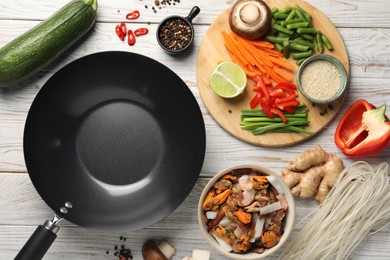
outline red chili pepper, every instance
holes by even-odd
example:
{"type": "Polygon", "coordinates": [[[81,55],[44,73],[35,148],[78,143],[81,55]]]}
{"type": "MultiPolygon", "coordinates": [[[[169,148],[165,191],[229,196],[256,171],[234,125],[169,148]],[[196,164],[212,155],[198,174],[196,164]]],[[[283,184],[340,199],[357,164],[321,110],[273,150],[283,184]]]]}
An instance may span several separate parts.
{"type": "Polygon", "coordinates": [[[336,144],[343,152],[345,154],[352,157],[359,157],[370,156],[378,153],[388,146],[390,142],[390,123],[385,114],[386,110],[386,105],[384,104],[377,108],[365,100],[358,100],[350,106],[340,121],[337,127],[334,138],[336,144]]]}
{"type": "Polygon", "coordinates": [[[135,30],[134,32],[135,36],[138,36],[136,37],[148,34],[148,32],[149,32],[147,28],[139,28],[135,30]]]}
{"type": "Polygon", "coordinates": [[[287,119],[285,115],[284,115],[282,111],[276,108],[271,108],[271,111],[272,113],[277,115],[282,119],[283,123],[287,123],[287,119]]]}
{"type": "Polygon", "coordinates": [[[125,23],[123,22],[121,22],[119,26],[121,30],[123,35],[124,35],[124,38],[127,34],[127,27],[125,23]]]}
{"type": "Polygon", "coordinates": [[[131,12],[126,15],[126,19],[131,20],[132,20],[136,19],[140,17],[140,12],[137,10],[135,10],[131,12]]]}
{"type": "Polygon", "coordinates": [[[130,29],[129,28],[127,35],[128,33],[128,43],[131,47],[132,46],[135,44],[136,40],[136,38],[133,31],[130,29]]]}
{"type": "Polygon", "coordinates": [[[117,25],[115,29],[117,35],[120,39],[121,40],[123,41],[125,37],[125,35],[124,35],[120,26],[121,25],[117,25]]]}

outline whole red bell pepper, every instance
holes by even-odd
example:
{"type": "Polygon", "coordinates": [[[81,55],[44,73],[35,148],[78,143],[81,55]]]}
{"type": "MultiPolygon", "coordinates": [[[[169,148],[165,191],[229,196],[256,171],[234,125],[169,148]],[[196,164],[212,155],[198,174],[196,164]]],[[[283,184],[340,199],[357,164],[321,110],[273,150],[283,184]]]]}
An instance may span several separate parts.
{"type": "Polygon", "coordinates": [[[385,114],[386,110],[386,103],[377,108],[365,100],[358,100],[350,106],[338,124],[335,134],[335,143],[343,152],[345,154],[352,157],[361,157],[374,155],[385,149],[390,142],[390,123],[385,114]]]}

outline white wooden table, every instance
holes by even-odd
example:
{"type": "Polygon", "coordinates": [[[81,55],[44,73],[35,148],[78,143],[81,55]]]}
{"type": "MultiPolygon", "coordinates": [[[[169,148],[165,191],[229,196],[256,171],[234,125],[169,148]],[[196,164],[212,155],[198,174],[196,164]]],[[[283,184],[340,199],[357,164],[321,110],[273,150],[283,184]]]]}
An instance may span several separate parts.
{"type": "MultiPolygon", "coordinates": [[[[339,0],[309,0],[308,2],[323,12],[336,26],[345,42],[349,55],[351,70],[350,88],[342,109],[334,121],[330,124],[318,135],[305,142],[285,148],[267,148],[250,145],[231,136],[220,127],[208,113],[200,97],[196,80],[196,69],[197,51],[203,37],[209,26],[218,15],[232,4],[229,0],[182,0],[174,5],[153,12],[154,0],[100,0],[96,25],[88,38],[75,48],[73,48],[55,62],[19,87],[0,90],[0,259],[12,259],[38,225],[53,217],[53,211],[44,203],[35,190],[28,176],[23,155],[23,128],[29,108],[38,91],[50,76],[66,64],[85,55],[102,51],[119,50],[143,54],[161,62],[178,74],[186,83],[194,94],[200,105],[205,121],[207,137],[207,146],[204,164],[199,178],[194,188],[188,197],[177,210],[160,222],[138,231],[121,233],[99,233],[76,226],[66,222],[61,222],[58,237],[44,259],[114,259],[114,247],[124,245],[131,249],[135,259],[142,259],[140,250],[145,240],[151,238],[160,239],[165,238],[176,247],[177,253],[173,259],[180,259],[190,254],[194,248],[211,251],[212,259],[224,259],[208,245],[202,236],[198,227],[196,213],[197,202],[202,189],[210,178],[217,172],[224,168],[235,164],[254,163],[270,168],[278,172],[298,155],[320,144],[326,151],[339,154],[347,166],[356,161],[344,156],[334,143],[333,137],[338,121],[349,105],[362,97],[377,105],[385,103],[390,107],[390,0],[339,0]],[[155,33],[157,23],[167,16],[174,14],[185,16],[195,4],[201,8],[200,14],[194,19],[196,34],[194,50],[187,55],[180,57],[172,57],[163,52],[156,42],[155,33]],[[141,18],[135,21],[134,27],[147,26],[151,33],[139,39],[133,48],[118,40],[114,31],[115,25],[124,20],[124,16],[130,11],[137,9],[141,11],[141,18]],[[120,240],[120,236],[127,237],[126,241],[120,240]]],[[[65,4],[68,0],[34,0],[28,1],[0,0],[0,47],[49,16],[65,4]]],[[[390,226],[366,238],[362,244],[351,254],[351,259],[390,259],[390,226]]],[[[318,205],[313,200],[297,200],[297,224],[318,205]]],[[[390,162],[390,148],[376,156],[363,159],[372,164],[383,162],[390,162]]],[[[294,234],[298,231],[305,222],[297,225],[294,234]]]]}

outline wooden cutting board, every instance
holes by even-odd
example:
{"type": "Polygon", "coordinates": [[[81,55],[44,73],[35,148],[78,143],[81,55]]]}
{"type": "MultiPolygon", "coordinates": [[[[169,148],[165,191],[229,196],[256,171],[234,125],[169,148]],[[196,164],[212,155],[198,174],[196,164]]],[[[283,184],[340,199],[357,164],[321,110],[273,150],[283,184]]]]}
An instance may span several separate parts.
{"type": "MultiPolygon", "coordinates": [[[[209,28],[201,43],[196,66],[196,71],[197,81],[201,96],[207,109],[212,116],[222,128],[232,135],[246,142],[256,145],[262,146],[277,147],[291,145],[306,140],[311,137],[305,134],[291,133],[268,133],[255,136],[249,131],[240,129],[240,109],[249,109],[249,103],[254,95],[252,89],[253,81],[248,79],[247,87],[242,95],[232,99],[225,99],[218,96],[211,88],[209,84],[209,76],[220,61],[231,61],[229,55],[224,46],[224,41],[220,31],[231,31],[228,24],[229,8],[218,17],[209,28]]],[[[313,27],[318,29],[330,39],[334,47],[334,51],[325,50],[326,53],[336,57],[341,61],[349,75],[350,71],[347,51],[340,35],[333,23],[320,11],[305,1],[299,0],[280,0],[276,1],[264,0],[271,7],[277,7],[281,9],[288,5],[294,6],[298,5],[311,14],[313,18],[313,27]]],[[[317,134],[335,117],[343,102],[345,95],[338,100],[327,105],[312,104],[298,92],[300,101],[305,103],[309,111],[308,117],[310,124],[307,129],[317,134]]],[[[294,60],[290,57],[289,61],[295,67],[295,76],[298,69],[294,60]]],[[[296,76],[292,83],[296,83],[296,76]]]]}

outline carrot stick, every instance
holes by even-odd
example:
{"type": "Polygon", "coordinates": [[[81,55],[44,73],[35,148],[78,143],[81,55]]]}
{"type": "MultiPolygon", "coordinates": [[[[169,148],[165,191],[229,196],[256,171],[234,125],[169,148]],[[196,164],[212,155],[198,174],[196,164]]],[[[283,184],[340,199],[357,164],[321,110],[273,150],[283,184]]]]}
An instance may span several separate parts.
{"type": "Polygon", "coordinates": [[[272,43],[265,41],[258,41],[248,40],[232,32],[228,33],[223,30],[222,34],[225,41],[225,46],[232,60],[242,67],[248,77],[253,77],[257,74],[265,78],[270,79],[278,83],[285,80],[290,81],[292,80],[292,75],[286,71],[294,71],[294,67],[285,59],[281,53],[274,49],[274,45],[272,43]]]}
{"type": "Polygon", "coordinates": [[[277,74],[285,79],[285,80],[290,81],[292,80],[292,75],[285,71],[277,67],[273,67],[273,69],[277,74]]]}
{"type": "Polygon", "coordinates": [[[275,57],[271,56],[268,58],[275,64],[279,65],[281,67],[290,71],[294,71],[294,70],[293,66],[284,59],[279,59],[275,57]]]}

